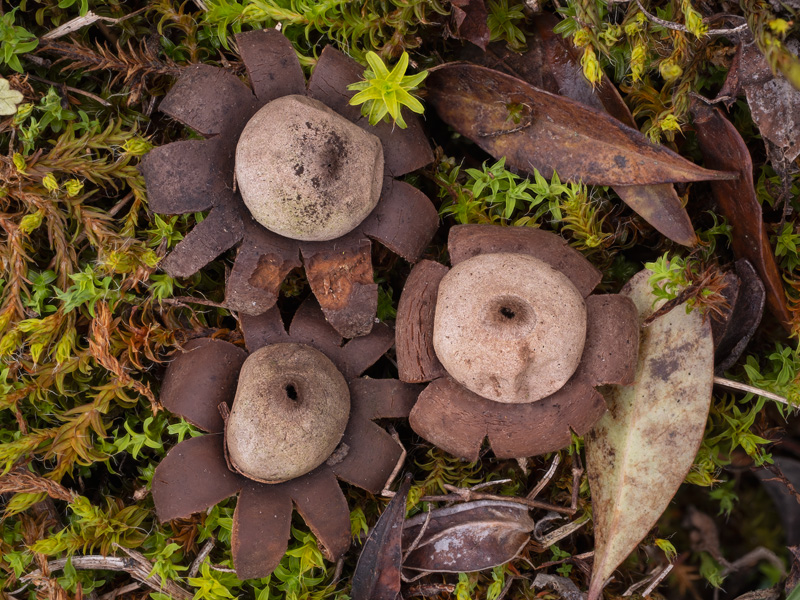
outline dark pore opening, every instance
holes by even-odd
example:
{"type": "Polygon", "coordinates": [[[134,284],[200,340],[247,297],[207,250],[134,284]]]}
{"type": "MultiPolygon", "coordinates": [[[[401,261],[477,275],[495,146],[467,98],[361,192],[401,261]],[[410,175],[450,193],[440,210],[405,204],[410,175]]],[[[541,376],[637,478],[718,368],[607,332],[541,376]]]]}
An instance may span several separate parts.
{"type": "Polygon", "coordinates": [[[297,400],[298,396],[297,391],[294,385],[293,384],[290,384],[286,385],[285,390],[286,394],[289,399],[294,401],[297,400]]]}
{"type": "Polygon", "coordinates": [[[504,317],[508,319],[513,319],[516,315],[515,311],[507,307],[504,306],[500,308],[500,314],[504,317]]]}

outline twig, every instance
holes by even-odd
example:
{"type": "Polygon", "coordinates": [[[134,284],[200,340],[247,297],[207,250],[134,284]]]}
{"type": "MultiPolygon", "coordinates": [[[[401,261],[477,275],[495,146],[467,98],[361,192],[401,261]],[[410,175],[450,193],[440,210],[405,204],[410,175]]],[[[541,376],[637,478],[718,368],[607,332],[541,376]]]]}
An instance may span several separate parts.
{"type": "Polygon", "coordinates": [[[171,298],[166,298],[159,301],[162,303],[183,306],[193,303],[218,308],[229,308],[223,303],[219,303],[208,300],[192,297],[179,296],[171,298]]]}
{"type": "Polygon", "coordinates": [[[572,556],[562,559],[555,561],[550,561],[532,566],[537,570],[548,567],[563,564],[567,562],[573,562],[577,560],[581,560],[590,558],[594,556],[594,551],[590,551],[582,554],[572,556]]]}
{"type": "Polygon", "coordinates": [[[465,502],[475,500],[490,500],[505,501],[523,505],[532,508],[543,509],[573,516],[576,510],[569,507],[562,507],[545,502],[509,496],[504,496],[474,492],[470,489],[454,488],[452,493],[444,495],[424,496],[419,501],[430,502],[449,502],[458,501],[465,502]]]}
{"type": "Polygon", "coordinates": [[[590,519],[586,517],[569,523],[559,528],[554,530],[538,539],[536,541],[546,548],[551,546],[560,540],[570,535],[585,525],[590,519]]]}
{"type": "Polygon", "coordinates": [[[232,568],[223,567],[219,565],[210,565],[210,568],[218,572],[228,573],[232,573],[235,574],[236,570],[232,568]]]}
{"type": "Polygon", "coordinates": [[[672,570],[674,565],[671,563],[663,569],[663,570],[650,584],[643,592],[642,596],[646,597],[650,595],[655,589],[666,577],[672,570]]]}
{"type": "Polygon", "coordinates": [[[666,576],[673,569],[673,564],[671,563],[660,569],[656,569],[640,581],[631,585],[622,595],[624,597],[630,596],[640,588],[648,586],[646,591],[640,595],[644,597],[650,594],[655,588],[666,576]]]}
{"type": "Polygon", "coordinates": [[[762,560],[765,560],[777,568],[780,573],[785,575],[785,568],[783,563],[779,557],[772,551],[764,547],[757,547],[740,558],[732,562],[725,566],[721,573],[723,576],[733,572],[752,567],[762,560]]]}
{"type": "Polygon", "coordinates": [[[85,15],[77,17],[59,26],[42,36],[42,39],[49,40],[53,40],[78,30],[99,21],[104,23],[117,24],[133,17],[146,10],[146,7],[119,18],[106,17],[98,15],[92,11],[88,11],[85,15]]]}
{"type": "Polygon", "coordinates": [[[510,589],[516,577],[510,575],[503,588],[500,593],[495,600],[502,600],[506,595],[510,589]]]}
{"type": "Polygon", "coordinates": [[[385,485],[381,494],[385,497],[389,494],[385,492],[391,492],[391,497],[395,494],[388,489],[395,479],[400,471],[406,459],[407,453],[396,431],[393,427],[390,427],[389,432],[392,437],[401,449],[401,455],[398,460],[385,485]]]}
{"type": "Polygon", "coordinates": [[[205,559],[209,556],[215,545],[215,539],[213,536],[208,539],[199,553],[193,562],[188,573],[188,577],[196,577],[205,559]]]}
{"type": "Polygon", "coordinates": [[[530,500],[534,500],[543,489],[548,485],[561,461],[560,455],[556,454],[549,468],[543,477],[530,493],[526,496],[530,500]]]}
{"type": "Polygon", "coordinates": [[[765,464],[762,468],[766,469],[775,475],[775,478],[765,479],[761,481],[778,481],[784,485],[788,491],[800,505],[800,494],[789,479],[785,475],[776,462],[770,465],[765,464]]]}
{"type": "Polygon", "coordinates": [[[339,581],[341,577],[343,571],[344,565],[344,558],[339,558],[341,559],[337,560],[336,567],[333,576],[332,580],[332,585],[339,581]]]}
{"type": "Polygon", "coordinates": [[[750,393],[770,399],[786,405],[794,409],[799,408],[794,405],[786,398],[763,389],[753,386],[721,377],[714,376],[714,384],[730,389],[750,393]]]}
{"type": "Polygon", "coordinates": [[[444,593],[451,594],[455,589],[455,584],[442,584],[434,583],[432,584],[422,584],[408,588],[403,594],[403,598],[420,597],[436,597],[441,595],[444,593]]]}
{"type": "Polygon", "coordinates": [[[103,98],[90,92],[66,85],[62,83],[54,82],[31,74],[27,74],[27,77],[36,81],[77,94],[79,94],[90,98],[106,107],[112,106],[112,104],[103,98]]]}
{"type": "Polygon", "coordinates": [[[408,548],[403,555],[402,563],[403,561],[404,563],[410,553],[414,551],[417,547],[428,527],[431,517],[431,510],[429,505],[425,520],[422,525],[418,534],[411,544],[408,548]]]}
{"type": "MultiPolygon", "coordinates": [[[[63,569],[69,560],[73,568],[83,570],[102,570],[123,571],[128,573],[135,579],[146,585],[155,591],[164,593],[177,600],[189,600],[193,597],[191,593],[171,581],[163,581],[156,575],[149,577],[153,565],[142,555],[129,550],[123,549],[130,556],[126,557],[108,557],[97,555],[74,556],[70,559],[59,559],[47,563],[47,570],[52,572],[63,569]]],[[[43,576],[42,571],[38,569],[20,578],[25,582],[33,582],[43,576]]]]}
{"type": "Polygon", "coordinates": [[[100,600],[113,600],[119,596],[135,591],[141,588],[141,583],[137,582],[133,582],[120,588],[115,589],[101,596],[100,595],[100,600]]]}
{"type": "MultiPolygon", "coordinates": [[[[657,24],[670,30],[679,31],[686,33],[690,33],[687,27],[676,23],[664,20],[650,13],[645,9],[640,0],[635,0],[638,7],[647,18],[657,24]]],[[[709,29],[705,34],[711,36],[725,36],[738,35],[748,29],[748,25],[745,23],[732,29],[709,29]]]]}

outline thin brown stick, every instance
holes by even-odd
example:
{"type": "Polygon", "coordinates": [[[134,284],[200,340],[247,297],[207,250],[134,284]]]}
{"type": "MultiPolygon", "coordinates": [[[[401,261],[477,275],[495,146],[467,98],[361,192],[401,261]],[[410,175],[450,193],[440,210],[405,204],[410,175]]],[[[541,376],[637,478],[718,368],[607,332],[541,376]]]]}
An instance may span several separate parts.
{"type": "Polygon", "coordinates": [[[385,497],[389,495],[393,496],[395,494],[389,488],[399,473],[405,461],[407,454],[406,450],[396,431],[393,427],[390,427],[389,432],[392,437],[401,449],[401,454],[382,491],[381,494],[385,497]],[[390,491],[390,495],[386,493],[390,491]]]}
{"type": "Polygon", "coordinates": [[[534,488],[526,497],[530,500],[534,500],[543,489],[548,485],[561,461],[560,454],[556,454],[550,466],[544,476],[534,488]]]}
{"type": "Polygon", "coordinates": [[[35,76],[31,74],[27,74],[27,77],[36,81],[77,94],[89,97],[107,108],[113,105],[103,98],[90,92],[76,88],[35,76]]]}
{"type": "MultiPolygon", "coordinates": [[[[637,5],[641,11],[648,19],[661,26],[671,30],[684,32],[685,33],[690,33],[688,29],[684,25],[664,20],[650,13],[645,9],[640,0],[635,0],[637,5]]],[[[737,36],[748,29],[748,25],[745,23],[732,29],[709,29],[705,34],[709,36],[737,36]]]]}
{"type": "MultiPolygon", "coordinates": [[[[108,557],[96,555],[74,556],[70,559],[60,559],[48,562],[46,566],[49,572],[63,569],[69,560],[73,568],[81,570],[102,570],[123,571],[128,573],[135,579],[146,585],[155,591],[164,593],[177,600],[190,600],[194,595],[171,581],[163,581],[156,575],[149,577],[153,565],[142,555],[123,548],[129,557],[108,557]]],[[[41,570],[36,570],[22,577],[21,581],[34,583],[44,578],[41,570]]]]}
{"type": "Polygon", "coordinates": [[[198,554],[194,561],[193,561],[187,576],[192,578],[196,577],[203,563],[213,550],[216,539],[213,536],[208,539],[198,554]]]}
{"type": "Polygon", "coordinates": [[[141,589],[142,584],[138,582],[134,582],[119,588],[117,588],[101,596],[100,595],[100,600],[113,600],[119,596],[141,589]]]}
{"type": "Polygon", "coordinates": [[[509,496],[503,496],[476,492],[466,489],[462,489],[461,491],[443,495],[423,496],[419,501],[428,502],[452,502],[456,501],[465,502],[475,500],[488,500],[505,501],[523,505],[529,508],[534,508],[554,511],[562,514],[573,515],[577,511],[569,507],[562,507],[545,502],[509,496]]]}

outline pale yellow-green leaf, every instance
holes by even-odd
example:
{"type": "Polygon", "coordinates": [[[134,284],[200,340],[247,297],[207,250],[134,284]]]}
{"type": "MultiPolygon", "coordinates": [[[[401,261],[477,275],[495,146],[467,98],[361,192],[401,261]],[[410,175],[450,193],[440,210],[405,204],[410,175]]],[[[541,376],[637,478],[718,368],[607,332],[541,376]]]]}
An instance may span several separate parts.
{"type": "Polygon", "coordinates": [[[17,111],[17,107],[23,100],[23,94],[16,90],[11,89],[9,81],[3,78],[0,78],[0,115],[5,116],[14,115],[17,111]]]}
{"type": "MultiPolygon", "coordinates": [[[[680,305],[642,329],[635,383],[627,386],[610,386],[605,396],[609,409],[586,438],[587,470],[591,489],[595,536],[595,556],[588,598],[594,600],[600,598],[604,582],[633,550],[658,520],[691,468],[703,436],[710,404],[713,381],[713,345],[710,324],[697,310],[687,314],[685,305],[680,305]]],[[[640,322],[658,309],[648,280],[652,272],[645,269],[632,278],[622,292],[633,300],[639,310],[640,322]]]]}

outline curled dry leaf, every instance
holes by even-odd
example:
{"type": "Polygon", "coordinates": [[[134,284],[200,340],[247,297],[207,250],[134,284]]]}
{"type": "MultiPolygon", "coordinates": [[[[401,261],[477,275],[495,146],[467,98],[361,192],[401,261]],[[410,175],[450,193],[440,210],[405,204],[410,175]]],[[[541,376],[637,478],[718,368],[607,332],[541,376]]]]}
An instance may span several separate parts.
{"type": "MultiPolygon", "coordinates": [[[[632,385],[611,385],[605,395],[609,410],[586,438],[587,470],[591,489],[595,531],[595,556],[588,600],[599,599],[604,582],[636,546],[656,522],[691,468],[703,435],[710,403],[713,383],[713,343],[710,322],[696,311],[686,314],[685,305],[680,305],[642,330],[636,378],[632,385]]],[[[649,283],[650,271],[646,270],[635,275],[620,293],[632,299],[638,309],[641,322],[658,308],[649,283]]]]}
{"type": "Polygon", "coordinates": [[[480,48],[485,50],[490,38],[490,32],[487,21],[488,17],[486,6],[483,0],[451,0],[452,12],[452,22],[451,33],[457,37],[470,42],[480,48]]]}
{"type": "Polygon", "coordinates": [[[743,139],[731,122],[725,118],[719,109],[710,106],[696,99],[691,106],[699,144],[708,166],[717,169],[736,170],[739,175],[738,179],[730,181],[716,181],[711,184],[713,194],[721,212],[732,226],[732,248],[737,257],[746,259],[754,266],[766,289],[766,303],[769,310],[787,330],[791,330],[792,318],[788,308],[781,277],[763,220],[761,207],[757,199],[752,174],[753,170],[751,157],[743,139]]]}
{"type": "Polygon", "coordinates": [[[765,302],[765,289],[754,268],[746,259],[739,259],[735,265],[735,272],[731,271],[724,276],[726,287],[721,291],[728,301],[728,308],[722,317],[715,314],[710,317],[714,336],[716,373],[721,374],[735,364],[744,351],[759,325],[762,319],[765,302]]]}
{"type": "Polygon", "coordinates": [[[417,515],[406,522],[403,532],[403,547],[410,547],[424,529],[422,536],[415,547],[404,560],[402,568],[430,572],[472,572],[501,565],[515,558],[529,540],[534,524],[525,506],[513,503],[491,500],[481,500],[439,509],[417,515]]]}
{"type": "MultiPolygon", "coordinates": [[[[577,48],[552,30],[560,22],[553,14],[543,13],[534,17],[531,22],[532,34],[526,39],[528,50],[521,54],[509,50],[504,42],[490,44],[484,53],[467,46],[460,56],[465,60],[497,70],[518,78],[542,90],[570,98],[587,106],[607,113],[629,127],[636,128],[633,117],[610,78],[604,78],[594,90],[583,73],[577,48]]],[[[644,186],[620,186],[613,188],[620,198],[658,231],[675,242],[693,247],[697,240],[691,221],[672,184],[644,186]]]]}
{"type": "Polygon", "coordinates": [[[514,77],[480,66],[461,63],[448,63],[430,70],[427,86],[429,101],[443,120],[495,157],[505,156],[509,166],[530,172],[536,167],[545,177],[551,177],[554,170],[564,179],[581,180],[586,184],[621,186],[732,178],[733,174],[712,171],[701,168],[663,147],[652,144],[638,131],[626,126],[607,114],[569,99],[546,92],[514,77]]]}
{"type": "Polygon", "coordinates": [[[791,164],[800,154],[800,90],[795,88],[783,77],[773,73],[765,57],[754,43],[740,43],[724,86],[717,97],[731,104],[743,91],[750,108],[752,117],[764,138],[780,153],[780,158],[791,164]]]}
{"type": "Polygon", "coordinates": [[[406,476],[398,491],[389,503],[367,538],[354,572],[351,595],[353,600],[394,600],[399,596],[401,585],[402,539],[403,525],[407,498],[411,484],[411,476],[406,476]]]}

